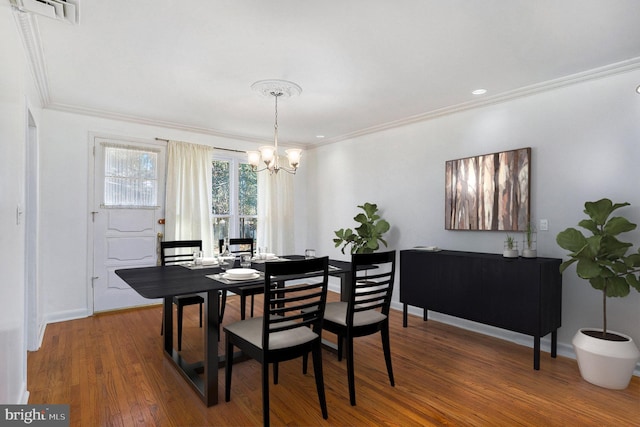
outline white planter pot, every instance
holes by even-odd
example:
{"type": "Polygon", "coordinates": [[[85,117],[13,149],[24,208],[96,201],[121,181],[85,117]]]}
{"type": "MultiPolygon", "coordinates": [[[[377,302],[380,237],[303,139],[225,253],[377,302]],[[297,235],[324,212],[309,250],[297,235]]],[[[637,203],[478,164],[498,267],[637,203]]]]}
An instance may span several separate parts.
{"type": "Polygon", "coordinates": [[[592,337],[582,332],[586,330],[599,330],[596,328],[585,328],[578,331],[572,341],[581,375],[587,381],[595,385],[611,389],[624,389],[628,386],[637,362],[640,358],[640,352],[630,336],[614,331],[607,332],[627,338],[627,341],[610,341],[592,337]]]}
{"type": "Polygon", "coordinates": [[[503,252],[503,257],[508,258],[518,258],[519,256],[518,250],[516,249],[505,249],[503,252]]]}
{"type": "Polygon", "coordinates": [[[522,254],[523,257],[526,258],[536,258],[537,256],[537,251],[534,249],[523,249],[522,254]]]}

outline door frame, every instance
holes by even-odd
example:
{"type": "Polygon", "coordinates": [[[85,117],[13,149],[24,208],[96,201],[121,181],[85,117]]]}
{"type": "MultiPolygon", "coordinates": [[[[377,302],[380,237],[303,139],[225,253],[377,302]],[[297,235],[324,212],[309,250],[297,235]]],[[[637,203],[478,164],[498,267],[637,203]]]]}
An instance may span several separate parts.
{"type": "MultiPolygon", "coordinates": [[[[162,140],[141,138],[137,137],[130,137],[90,131],[88,135],[88,161],[89,165],[88,172],[88,200],[87,213],[88,217],[87,226],[88,228],[87,233],[88,237],[87,242],[87,264],[86,268],[87,276],[87,299],[86,303],[88,315],[94,315],[94,293],[93,278],[95,277],[94,264],[94,247],[95,241],[93,215],[93,210],[95,206],[95,172],[96,168],[95,161],[95,153],[96,139],[108,139],[114,141],[120,141],[124,144],[129,143],[138,143],[150,145],[156,145],[160,147],[166,147],[167,143],[162,140]]],[[[166,184],[166,175],[165,178],[165,186],[166,184]]]]}
{"type": "MultiPolygon", "coordinates": [[[[34,117],[31,107],[27,101],[26,105],[25,136],[25,153],[24,212],[25,266],[25,351],[37,351],[44,336],[44,328],[39,277],[39,161],[39,148],[38,125],[34,117]]],[[[22,212],[18,212],[18,216],[22,216],[22,212]]]]}

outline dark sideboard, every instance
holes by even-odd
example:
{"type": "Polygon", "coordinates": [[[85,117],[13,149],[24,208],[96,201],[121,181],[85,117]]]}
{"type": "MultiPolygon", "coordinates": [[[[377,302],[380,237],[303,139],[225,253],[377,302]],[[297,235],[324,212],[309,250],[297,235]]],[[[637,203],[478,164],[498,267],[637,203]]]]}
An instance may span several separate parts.
{"type": "Polygon", "coordinates": [[[528,335],[534,336],[534,369],[540,370],[540,338],[551,333],[551,356],[555,358],[557,349],[557,329],[561,326],[562,278],[559,272],[560,259],[544,258],[521,258],[509,259],[496,254],[448,251],[402,250],[400,254],[400,300],[403,305],[403,326],[407,327],[407,305],[424,308],[423,320],[427,320],[427,310],[433,311],[528,335]]]}

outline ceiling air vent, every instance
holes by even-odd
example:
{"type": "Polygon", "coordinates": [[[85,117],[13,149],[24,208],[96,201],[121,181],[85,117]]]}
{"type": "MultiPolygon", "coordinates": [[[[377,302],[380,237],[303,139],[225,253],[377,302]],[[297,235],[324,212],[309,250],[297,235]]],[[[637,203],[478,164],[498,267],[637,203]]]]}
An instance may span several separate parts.
{"type": "Polygon", "coordinates": [[[65,21],[72,24],[77,24],[79,16],[78,11],[78,0],[10,0],[10,3],[15,7],[21,11],[36,14],[58,20],[65,21]]]}

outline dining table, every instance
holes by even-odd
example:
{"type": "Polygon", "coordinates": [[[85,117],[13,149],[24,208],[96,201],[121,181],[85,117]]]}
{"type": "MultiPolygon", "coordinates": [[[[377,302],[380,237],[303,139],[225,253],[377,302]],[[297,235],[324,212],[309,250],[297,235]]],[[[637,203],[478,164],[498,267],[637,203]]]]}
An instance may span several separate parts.
{"type": "MultiPolygon", "coordinates": [[[[218,370],[225,365],[224,355],[218,353],[220,322],[219,313],[220,291],[233,291],[239,287],[264,283],[264,270],[265,262],[284,262],[295,259],[305,259],[303,255],[290,255],[271,260],[257,260],[250,266],[260,273],[259,277],[247,280],[228,280],[219,265],[194,265],[190,263],[181,265],[142,267],[115,270],[115,274],[145,299],[163,299],[164,342],[163,347],[164,354],[199,396],[206,406],[212,406],[218,403],[218,370]],[[203,360],[192,363],[187,362],[173,346],[173,297],[186,294],[202,294],[204,298],[204,351],[203,360]]],[[[329,260],[329,275],[339,277],[342,300],[348,294],[351,284],[351,263],[346,261],[329,260]]]]}

